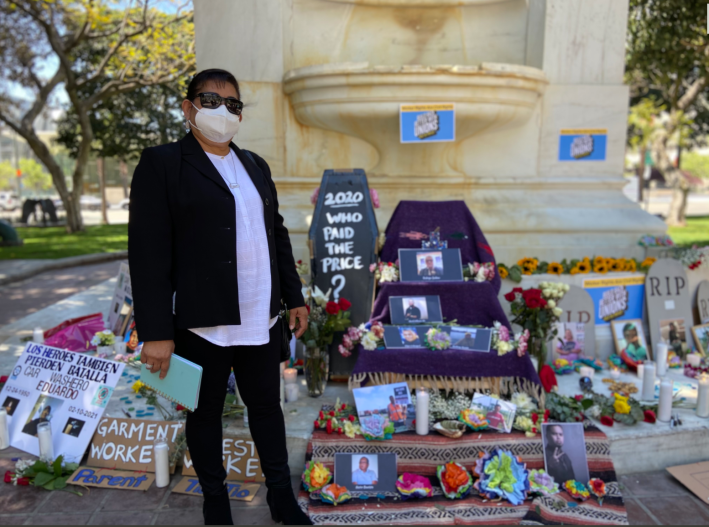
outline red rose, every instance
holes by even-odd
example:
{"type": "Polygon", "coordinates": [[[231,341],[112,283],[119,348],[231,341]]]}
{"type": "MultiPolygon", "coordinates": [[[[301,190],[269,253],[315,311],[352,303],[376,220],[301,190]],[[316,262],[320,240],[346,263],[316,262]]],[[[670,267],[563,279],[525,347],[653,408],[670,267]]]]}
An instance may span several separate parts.
{"type": "Polygon", "coordinates": [[[388,264],[387,264],[389,267],[392,266],[392,262],[388,262],[388,264]]]}
{"type": "Polygon", "coordinates": [[[314,429],[316,429],[316,431],[319,427],[319,422],[320,421],[316,420],[314,422],[314,429]]]}
{"type": "Polygon", "coordinates": [[[177,404],[176,407],[176,411],[183,411],[187,409],[183,406],[183,405],[177,404]]]}
{"type": "Polygon", "coordinates": [[[504,296],[507,301],[511,302],[515,301],[516,293],[523,293],[523,289],[518,287],[516,288],[515,288],[504,296]]]}
{"type": "Polygon", "coordinates": [[[650,423],[651,424],[655,424],[656,422],[656,414],[651,410],[646,410],[644,413],[644,422],[650,423]]]}
{"type": "Polygon", "coordinates": [[[310,314],[311,310],[310,306],[306,304],[306,307],[305,305],[308,314],[310,314]]]}
{"type": "Polygon", "coordinates": [[[354,422],[356,418],[355,417],[354,415],[350,415],[348,418],[350,422],[354,422]]]}
{"type": "Polygon", "coordinates": [[[328,420],[326,424],[326,430],[328,434],[332,434],[333,430],[333,427],[332,420],[328,420]]]}
{"type": "Polygon", "coordinates": [[[6,383],[8,380],[8,376],[6,375],[4,375],[0,377],[0,383],[6,383]]]}
{"type": "Polygon", "coordinates": [[[325,307],[326,312],[330,315],[337,315],[340,310],[340,306],[336,303],[331,301],[326,304],[326,309],[325,307]]]}
{"type": "Polygon", "coordinates": [[[322,410],[319,413],[319,419],[322,420],[325,418],[324,413],[322,410]]]}
{"type": "Polygon", "coordinates": [[[343,412],[346,408],[347,406],[344,402],[341,406],[341,410],[343,410],[343,412]]]}
{"type": "Polygon", "coordinates": [[[539,417],[537,413],[532,413],[531,417],[532,423],[536,425],[539,419],[539,417]]]}
{"type": "Polygon", "coordinates": [[[550,410],[546,409],[544,413],[544,422],[546,423],[548,421],[550,414],[550,410]]]}
{"type": "Polygon", "coordinates": [[[611,416],[602,416],[600,420],[603,425],[611,427],[613,426],[614,422],[611,416]]]}
{"type": "Polygon", "coordinates": [[[529,297],[525,299],[525,300],[527,307],[531,309],[546,307],[547,303],[545,299],[534,297],[529,297]]]}
{"type": "Polygon", "coordinates": [[[4,482],[7,483],[12,483],[12,476],[15,474],[10,471],[6,471],[4,477],[4,482]]]}
{"type": "Polygon", "coordinates": [[[341,435],[345,432],[343,430],[342,428],[338,428],[338,434],[341,435]]]}
{"type": "Polygon", "coordinates": [[[30,485],[30,481],[29,478],[25,477],[23,477],[17,479],[17,485],[20,486],[28,486],[30,485]]]}
{"type": "Polygon", "coordinates": [[[346,311],[350,309],[352,305],[349,301],[344,298],[340,298],[338,304],[340,308],[342,311],[346,311]]]}
{"type": "Polygon", "coordinates": [[[540,289],[532,288],[522,291],[522,295],[525,300],[526,300],[530,298],[541,298],[541,293],[542,293],[540,289]]]}
{"type": "Polygon", "coordinates": [[[302,260],[298,260],[297,262],[299,265],[302,264],[302,260]]]}
{"type": "Polygon", "coordinates": [[[574,397],[577,402],[581,402],[583,399],[584,398],[582,394],[581,396],[580,394],[575,396],[574,397]]]}

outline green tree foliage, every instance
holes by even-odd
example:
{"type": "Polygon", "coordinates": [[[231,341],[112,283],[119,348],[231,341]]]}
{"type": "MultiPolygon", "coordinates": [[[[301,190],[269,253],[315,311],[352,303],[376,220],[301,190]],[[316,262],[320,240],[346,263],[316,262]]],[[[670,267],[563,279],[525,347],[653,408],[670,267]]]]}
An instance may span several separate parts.
{"type": "Polygon", "coordinates": [[[52,188],[52,183],[51,176],[47,173],[42,165],[33,159],[24,158],[19,160],[19,167],[22,174],[21,180],[22,182],[23,188],[37,193],[38,192],[46,191],[52,188]]]}
{"type": "Polygon", "coordinates": [[[5,161],[0,163],[0,190],[16,190],[17,186],[15,181],[16,177],[16,170],[13,165],[10,161],[5,161]]]}

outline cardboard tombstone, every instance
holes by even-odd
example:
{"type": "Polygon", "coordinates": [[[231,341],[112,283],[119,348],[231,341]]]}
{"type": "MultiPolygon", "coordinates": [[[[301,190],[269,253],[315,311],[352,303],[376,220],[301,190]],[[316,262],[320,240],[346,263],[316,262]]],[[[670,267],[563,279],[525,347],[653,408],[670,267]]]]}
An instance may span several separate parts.
{"type": "Polygon", "coordinates": [[[596,358],[594,303],[592,298],[586,290],[572,284],[569,290],[557,305],[564,310],[558,326],[559,333],[555,339],[550,342],[547,356],[549,364],[559,358],[566,358],[563,354],[558,352],[559,348],[575,355],[576,350],[582,350],[584,357],[591,359],[596,358]],[[571,350],[571,341],[576,344],[571,350]]]}
{"type": "Polygon", "coordinates": [[[647,274],[645,292],[650,333],[650,339],[654,357],[657,344],[663,342],[668,344],[670,350],[684,354],[687,348],[691,349],[693,343],[691,332],[693,320],[688,283],[684,267],[680,261],[673,259],[660,259],[653,264],[647,274]]]}
{"type": "Polygon", "coordinates": [[[696,306],[700,324],[704,324],[709,323],[709,280],[703,280],[698,286],[696,294],[696,306]]]}

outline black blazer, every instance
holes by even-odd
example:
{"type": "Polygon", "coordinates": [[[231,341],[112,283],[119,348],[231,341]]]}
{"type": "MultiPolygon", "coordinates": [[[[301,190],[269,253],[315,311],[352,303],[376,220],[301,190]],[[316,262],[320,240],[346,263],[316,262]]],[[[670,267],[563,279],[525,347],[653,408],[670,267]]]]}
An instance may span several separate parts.
{"type": "MultiPolygon", "coordinates": [[[[194,136],[189,133],[178,142],[145,149],[135,170],[131,186],[128,249],[136,325],[141,341],[173,340],[175,328],[182,329],[240,324],[236,259],[236,210],[233,195],[194,136]],[[173,293],[176,293],[175,312],[173,317],[173,293]]],[[[243,164],[263,200],[264,219],[268,240],[272,281],[270,311],[272,318],[279,313],[282,299],[291,309],[304,305],[288,232],[279,213],[277,195],[268,164],[254,153],[255,164],[232,142],[231,147],[243,164]]]]}

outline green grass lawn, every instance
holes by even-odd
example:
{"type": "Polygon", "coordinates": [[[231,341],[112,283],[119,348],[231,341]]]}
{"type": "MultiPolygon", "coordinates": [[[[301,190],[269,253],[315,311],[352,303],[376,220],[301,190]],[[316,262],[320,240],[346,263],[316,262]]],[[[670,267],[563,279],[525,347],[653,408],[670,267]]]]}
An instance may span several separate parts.
{"type": "Polygon", "coordinates": [[[126,223],[116,225],[88,226],[84,232],[69,235],[63,227],[37,228],[16,228],[24,242],[23,246],[0,247],[0,260],[15,259],[53,259],[99,253],[108,253],[127,249],[128,234],[126,223]]]}
{"type": "Polygon", "coordinates": [[[689,246],[696,244],[700,247],[709,245],[709,216],[697,217],[687,218],[686,223],[686,227],[670,227],[668,233],[672,238],[674,242],[677,246],[689,246]]]}

